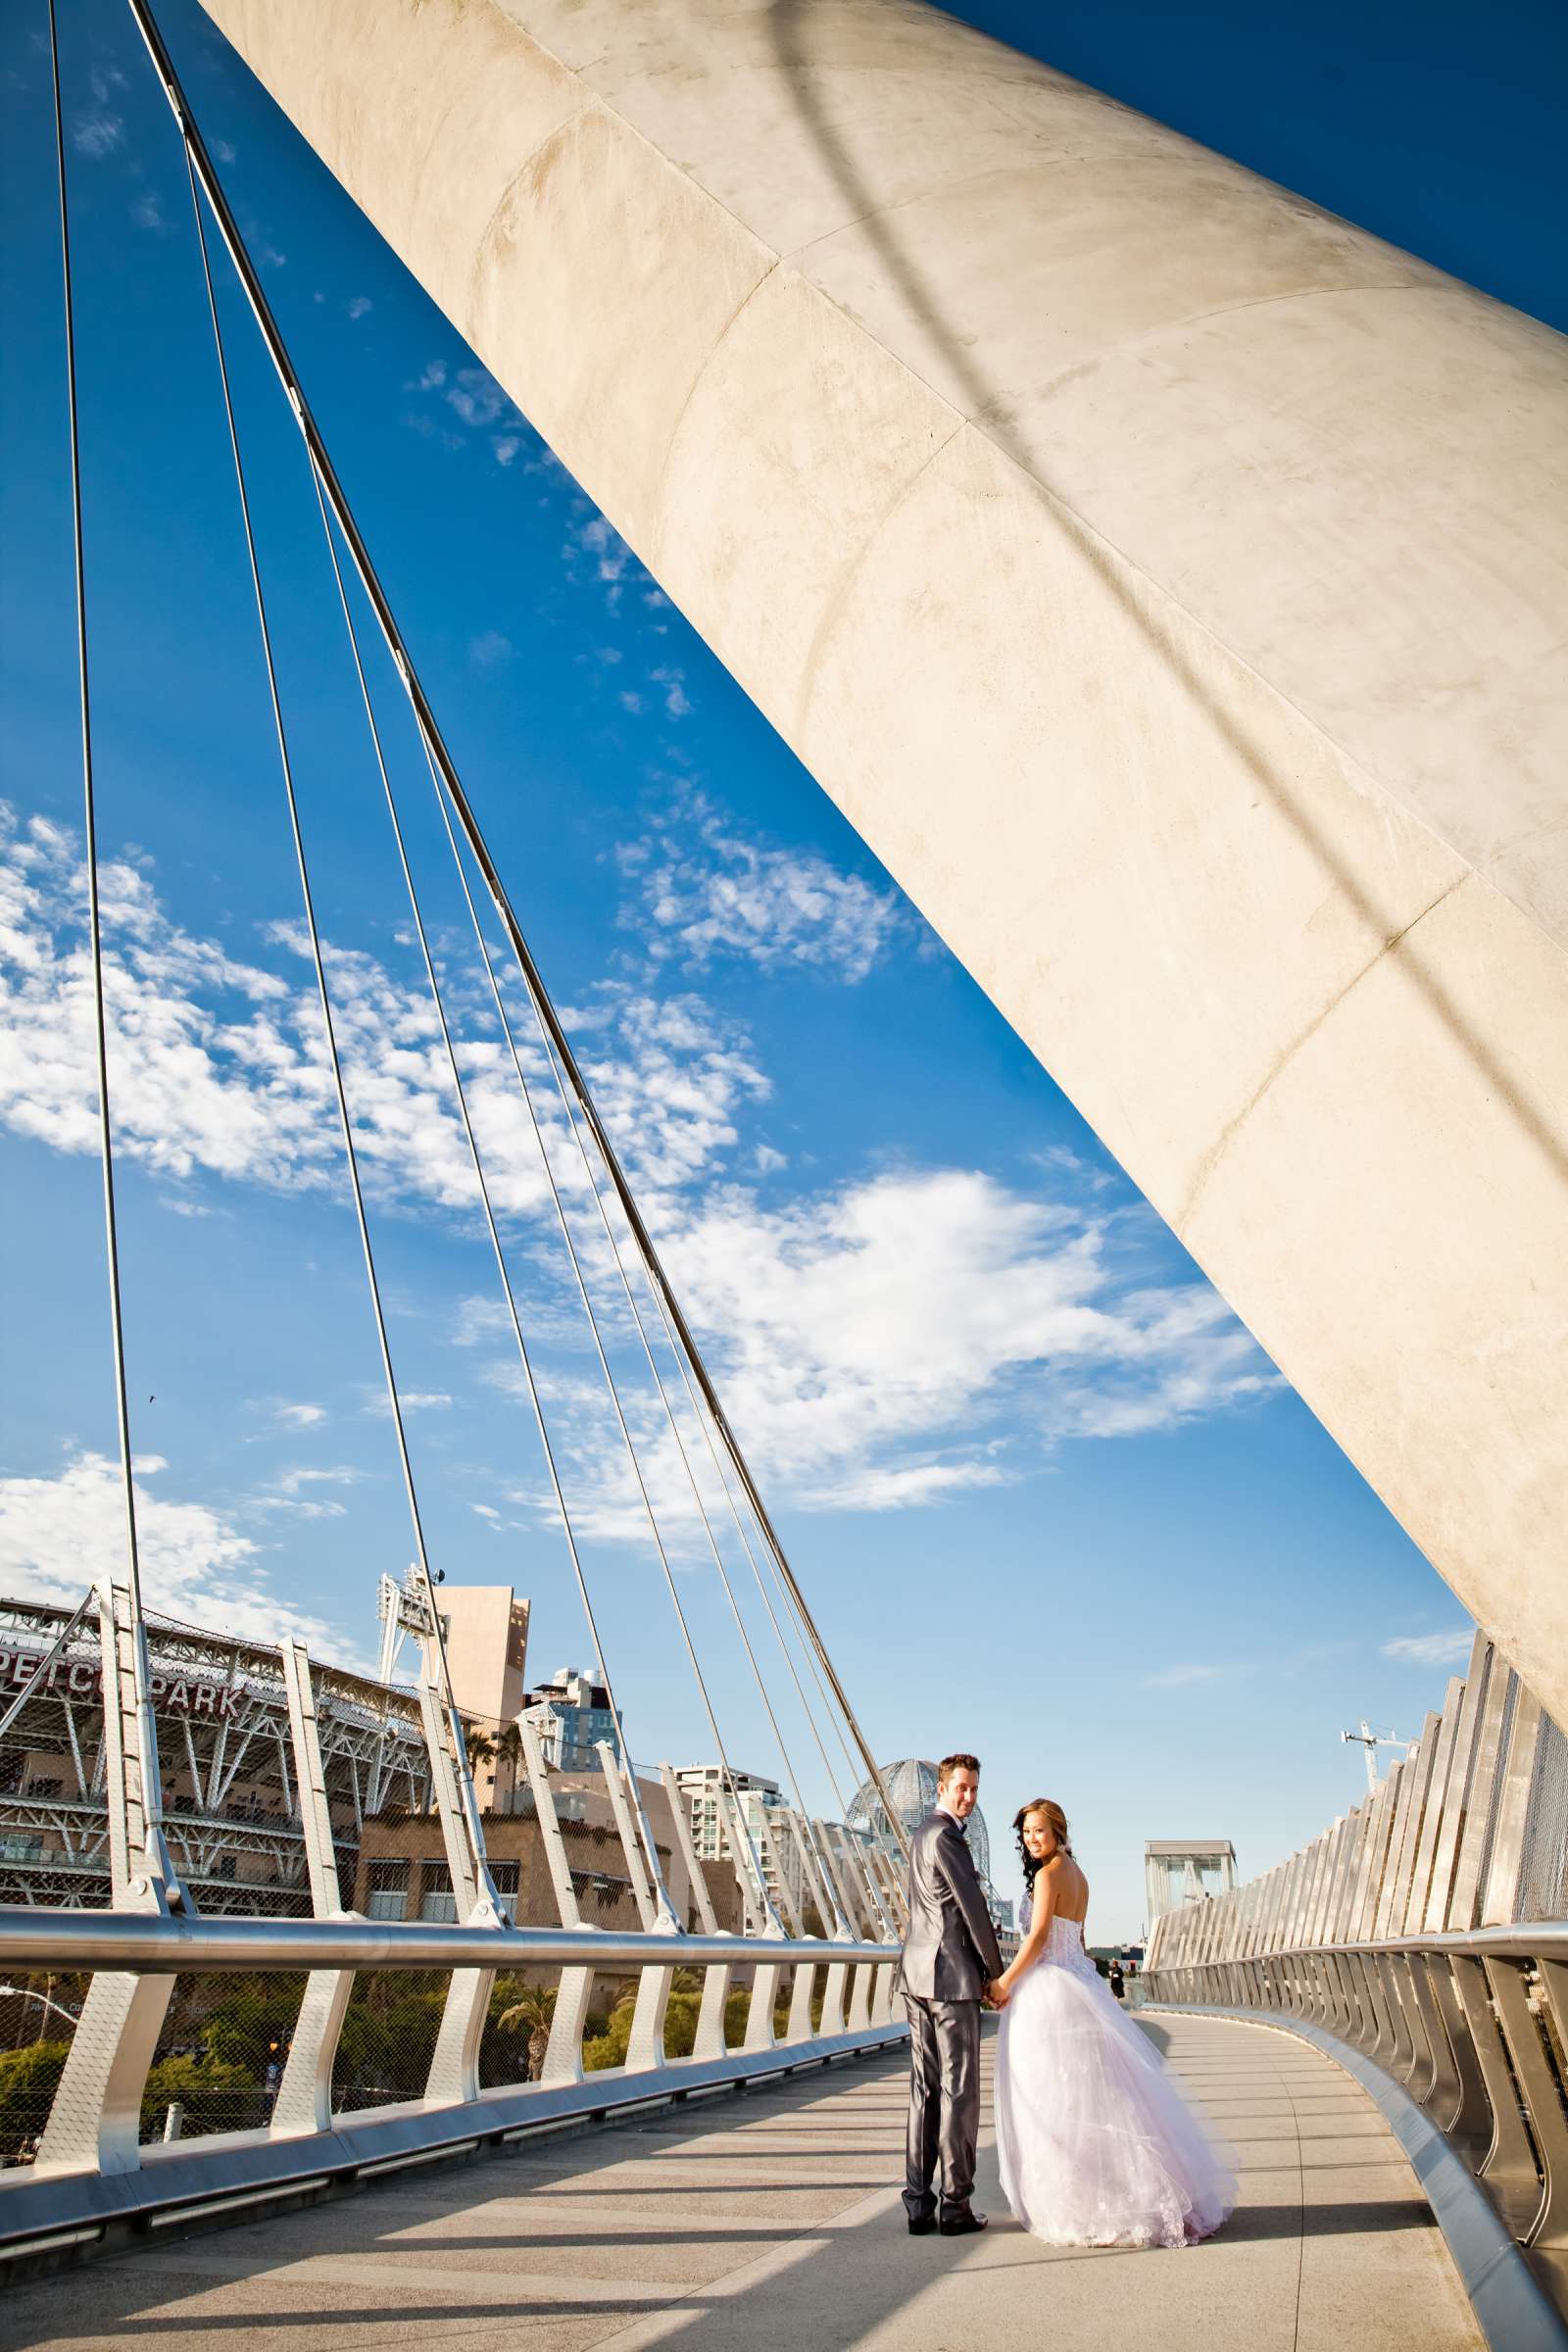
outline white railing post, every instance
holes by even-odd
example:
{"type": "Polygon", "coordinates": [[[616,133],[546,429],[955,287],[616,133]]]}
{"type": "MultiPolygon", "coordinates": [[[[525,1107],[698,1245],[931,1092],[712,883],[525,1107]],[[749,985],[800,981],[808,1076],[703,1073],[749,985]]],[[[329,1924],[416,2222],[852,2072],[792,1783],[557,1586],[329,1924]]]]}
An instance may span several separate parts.
{"type": "MultiPolygon", "coordinates": [[[[716,1915],[693,1838],[686,1803],[672,1767],[665,1763],[659,1768],[671,1813],[675,1835],[690,1881],[705,1935],[717,1934],[716,1915]]],[[[696,2059],[721,2058],[725,2053],[725,2011],[732,1972],[727,1965],[707,1968],[703,1974],[703,1985],[693,2054],[696,2059]]]]}
{"type": "MultiPolygon", "coordinates": [[[[270,2122],[272,2136],[284,2139],[331,2128],[333,2062],[354,1983],[354,1971],[325,1971],[309,1975],[270,2122]]],[[[315,1917],[346,1916],[342,1902],[319,1742],[319,1731],[308,1654],[303,1643],[289,1638],[279,1646],[295,1762],[295,1777],[315,1917]]]]}
{"type": "MultiPolygon", "coordinates": [[[[529,1783],[561,1926],[575,1930],[583,1925],[536,1726],[520,1713],[516,1719],[529,1783]]],[[[578,1967],[562,1970],[540,2081],[553,2085],[582,2081],[584,2073],[582,2041],[591,1996],[594,1971],[578,1967]]]]}
{"type": "MultiPolygon", "coordinates": [[[[608,1741],[599,1741],[597,1750],[641,1920],[647,1932],[678,1937],[679,1930],[661,1878],[659,1903],[643,1870],[626,1791],[614,1752],[608,1741]]],[[[643,1967],[640,1972],[625,2064],[626,2073],[657,2070],[664,2065],[663,2028],[674,1966],[643,1967]]]]}
{"type": "MultiPolygon", "coordinates": [[[[174,1986],[174,1977],[98,1971],[92,1977],[32,2168],[40,2175],[87,2170],[113,2175],[140,2169],[140,2102],[174,1986]]],[[[113,1909],[168,1919],[172,1901],[189,1907],[172,1870],[163,1837],[161,1788],[144,1627],[126,1582],[98,1590],[108,1839],[113,1909]]]]}

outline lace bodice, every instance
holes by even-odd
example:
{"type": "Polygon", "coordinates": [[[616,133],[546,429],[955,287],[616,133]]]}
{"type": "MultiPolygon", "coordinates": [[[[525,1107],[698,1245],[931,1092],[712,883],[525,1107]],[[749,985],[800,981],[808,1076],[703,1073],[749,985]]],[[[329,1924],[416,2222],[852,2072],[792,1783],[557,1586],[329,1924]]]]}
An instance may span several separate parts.
{"type": "MultiPolygon", "coordinates": [[[[1084,1923],[1057,1918],[1052,1920],[1046,1943],[1038,1955],[1035,1965],[1048,1965],[1066,1968],[1076,1975],[1098,1979],[1099,1973],[1083,1945],[1084,1923]]],[[[1025,1936],[1029,1932],[1033,1907],[1025,1896],[1021,1913],[1021,1922],[1025,1936]]]]}

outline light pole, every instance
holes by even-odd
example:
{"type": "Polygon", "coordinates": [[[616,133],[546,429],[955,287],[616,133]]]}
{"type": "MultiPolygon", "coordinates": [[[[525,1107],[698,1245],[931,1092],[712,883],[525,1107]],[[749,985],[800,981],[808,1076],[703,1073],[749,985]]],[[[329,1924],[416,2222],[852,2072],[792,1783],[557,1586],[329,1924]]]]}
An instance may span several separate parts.
{"type": "Polygon", "coordinates": [[[0,1997],[11,1996],[34,1999],[46,2009],[52,2010],[68,2020],[74,2027],[78,2021],[76,2015],[49,1997],[30,1988],[8,1984],[0,1984],[0,1997]]]}

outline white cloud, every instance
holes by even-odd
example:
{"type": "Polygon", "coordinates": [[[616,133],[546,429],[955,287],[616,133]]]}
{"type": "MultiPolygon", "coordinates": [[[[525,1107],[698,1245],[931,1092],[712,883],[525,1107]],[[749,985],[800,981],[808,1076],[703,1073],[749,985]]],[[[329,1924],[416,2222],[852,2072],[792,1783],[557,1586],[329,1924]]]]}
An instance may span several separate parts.
{"type": "Polygon", "coordinates": [[[469,642],[468,655],[471,663],[478,668],[492,668],[514,658],[515,650],[511,640],[501,630],[487,629],[476,636],[469,642]]]}
{"type": "Polygon", "coordinates": [[[459,368],[455,379],[445,392],[444,398],[464,423],[472,426],[489,426],[508,412],[515,414],[507,395],[486,369],[476,367],[459,368]]]}
{"type": "MultiPolygon", "coordinates": [[[[226,1513],[199,1502],[173,1499],[150,1491],[148,1482],[163,1477],[168,1462],[156,1455],[137,1458],[134,1482],[144,1600],[149,1610],[200,1625],[218,1625],[241,1637],[274,1642],[284,1634],[294,1634],[318,1654],[340,1654],[342,1642],[323,1622],[271,1593],[258,1560],[258,1546],[226,1513]]],[[[0,1589],[13,1597],[75,1604],[90,1583],[107,1579],[123,1560],[125,1537],[123,1494],[119,1464],[101,1454],[82,1450],[54,1477],[0,1477],[0,1589]]]]}
{"type": "Polygon", "coordinates": [[[1276,1377],[1213,1293],[1200,1283],[1130,1292],[1120,1286],[1103,1226],[1070,1205],[1024,1197],[980,1172],[944,1170],[886,1175],[769,1211],[742,1194],[713,1201],[666,1245],[681,1295],[728,1357],[724,1385],[732,1418],[802,1498],[842,1499],[847,1489],[874,1500],[889,1449],[921,1436],[943,1444],[927,1460],[927,1493],[960,1483],[993,1483],[1000,1465],[983,1459],[979,1441],[1004,1427],[1041,1442],[1163,1427],[1267,1390],[1276,1377]],[[971,1443],[956,1455],[952,1442],[966,1432],[971,1443]]]}
{"type": "Polygon", "coordinates": [[[299,1465],[291,1467],[278,1474],[274,1484],[284,1495],[296,1496],[303,1489],[323,1485],[350,1485],[359,1483],[368,1474],[355,1465],[344,1464],[331,1466],[299,1465]]]}
{"type": "Polygon", "coordinates": [[[909,920],[895,889],[879,889],[813,854],[772,849],[742,838],[698,801],[691,804],[691,837],[684,840],[673,822],[616,852],[623,874],[637,885],[637,902],[619,917],[623,927],[639,929],[655,961],[677,959],[699,969],[722,956],[740,956],[766,969],[794,963],[831,971],[850,983],[862,979],[909,920]]]}
{"type": "Polygon", "coordinates": [[[359,320],[370,313],[373,308],[373,302],[368,296],[359,295],[350,299],[346,307],[347,315],[351,320],[359,320]]]}
{"type": "Polygon", "coordinates": [[[1394,1638],[1383,1644],[1381,1654],[1389,1658],[1430,1667],[1456,1666],[1468,1664],[1474,1641],[1474,1628],[1394,1638]]]}
{"type": "MultiPolygon", "coordinates": [[[[1130,1288],[1114,1256],[1112,1228],[1073,1204],[1026,1198],[979,1172],[945,1170],[887,1175],[770,1209],[737,1187],[692,1210],[669,1201],[655,1237],[720,1388],[728,1414],[768,1492],[808,1510],[885,1510],[921,1506],[1030,1475],[1061,1441],[1161,1429],[1263,1396],[1278,1380],[1253,1344],[1202,1284],[1130,1288]]],[[[642,1541],[647,1525],[605,1396],[592,1378],[555,1374],[544,1385],[573,1517],[585,1533],[642,1541]]],[[[670,1549],[699,1557],[704,1546],[686,1473],[644,1368],[626,1389],[627,1412],[670,1549]]],[[[459,1336],[474,1346],[500,1337],[500,1318],[471,1301],[459,1311],[459,1336]]],[[[700,1437],[684,1432],[716,1526],[728,1516],[700,1437]]],[[[521,1389],[515,1363],[496,1355],[484,1375],[514,1394],[521,1389]]],[[[538,1487],[512,1497],[548,1517],[554,1507],[538,1487]]]]}
{"type": "Polygon", "coordinates": [[[1221,1666],[1213,1664],[1193,1664],[1174,1667],[1143,1678],[1145,1688],[1171,1689],[1184,1687],[1217,1678],[1225,1671],[1221,1666]]]}
{"type": "MultiPolygon", "coordinates": [[[[1164,1429],[1265,1394],[1277,1378],[1211,1290],[1194,1279],[1156,1284],[1127,1260],[1137,1222],[1089,1209],[1093,1190],[1053,1170],[1052,1197],[1027,1194],[964,1168],[896,1172],[773,1203],[718,1179],[741,1160],[745,1118],[770,1092],[743,1038],[702,999],[612,984],[563,1015],[746,1446],[772,1487],[807,1508],[905,1508],[1031,1474],[1059,1441],[1164,1429]]],[[[103,868],[115,1114],[122,1153],[193,1186],[216,1177],[286,1190],[341,1186],[341,1147],[299,926],[274,923],[263,935],[283,970],[247,964],[170,922],[147,874],[123,859],[103,868]]],[[[80,931],[81,885],[71,841],[36,819],[0,865],[0,1121],[71,1152],[97,1151],[90,989],[80,931]]],[[[475,1223],[473,1179],[428,1001],[362,951],[327,950],[362,1168],[376,1200],[475,1223]]],[[[553,1210],[508,1057],[471,990],[451,989],[455,1038],[497,1210],[517,1242],[513,1272],[530,1275],[527,1329],[555,1350],[588,1344],[552,1228],[553,1210]]],[[[610,1532],[624,1533],[637,1511],[603,1396],[547,1361],[555,1428],[562,1425],[572,1492],[610,1532]]],[[[517,1031],[590,1283],[606,1311],[609,1342],[641,1361],[582,1173],[525,1014],[517,1031]]],[[[692,1520],[690,1494],[656,1396],[630,1405],[661,1509],[692,1520]]],[[[495,1298],[460,1302],[453,1338],[490,1352],[511,1344],[506,1308],[495,1298]]],[[[336,1515],[329,1480],[295,1472],[270,1487],[266,1508],[336,1515]]],[[[309,1430],[325,1408],[279,1398],[270,1407],[281,1429],[309,1430]]],[[[519,1370],[510,1354],[474,1369],[513,1390],[519,1370]]],[[[449,1409],[448,1393],[429,1387],[406,1398],[413,1411],[449,1409]]]]}
{"type": "Polygon", "coordinates": [[[672,665],[661,665],[650,672],[651,680],[662,688],[665,711],[669,717],[678,718],[689,714],[693,707],[684,690],[684,670],[672,665]]]}
{"type": "Polygon", "coordinates": [[[73,126],[73,143],[78,151],[94,160],[101,160],[118,149],[123,141],[125,126],[122,117],[107,108],[101,106],[77,116],[73,126]]]}
{"type": "MultiPolygon", "coordinates": [[[[101,869],[114,1119],[120,1153],[183,1183],[216,1177],[286,1191],[342,1186],[342,1148],[304,935],[296,923],[271,924],[262,935],[289,975],[247,962],[171,923],[148,877],[126,861],[107,860],[101,869]]],[[[39,818],[20,829],[0,806],[0,1123],[69,1152],[96,1152],[98,1141],[90,969],[83,941],[84,889],[72,838],[39,818]]],[[[767,1090],[733,1031],[692,996],[662,1001],[613,985],[571,1017],[604,1109],[643,1188],[685,1185],[734,1145],[739,1107],[767,1090]]],[[[477,1194],[433,1013],[423,985],[399,981],[373,956],[327,947],[328,968],[362,1170],[372,1197],[474,1216],[477,1194]]],[[[510,1059],[476,992],[470,1020],[461,985],[447,991],[456,1047],[497,1213],[526,1219],[549,1207],[548,1189],[510,1059]]],[[[548,1138],[568,1190],[582,1183],[527,1016],[517,1030],[548,1138]]]]}

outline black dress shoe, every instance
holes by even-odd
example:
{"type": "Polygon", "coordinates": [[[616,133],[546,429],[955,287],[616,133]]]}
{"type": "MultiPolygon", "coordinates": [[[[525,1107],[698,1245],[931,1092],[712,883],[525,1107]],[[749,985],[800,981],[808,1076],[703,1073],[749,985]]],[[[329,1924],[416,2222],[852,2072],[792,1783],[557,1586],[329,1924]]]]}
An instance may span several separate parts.
{"type": "Polygon", "coordinates": [[[938,2228],[937,2216],[933,2214],[918,2218],[909,2218],[907,2224],[909,2234],[918,2236],[935,2232],[938,2228]]]}
{"type": "Polygon", "coordinates": [[[960,2214],[942,2218],[938,2225],[941,2234],[952,2236],[980,2232],[988,2227],[988,2217],[966,2210],[960,2214]]]}

